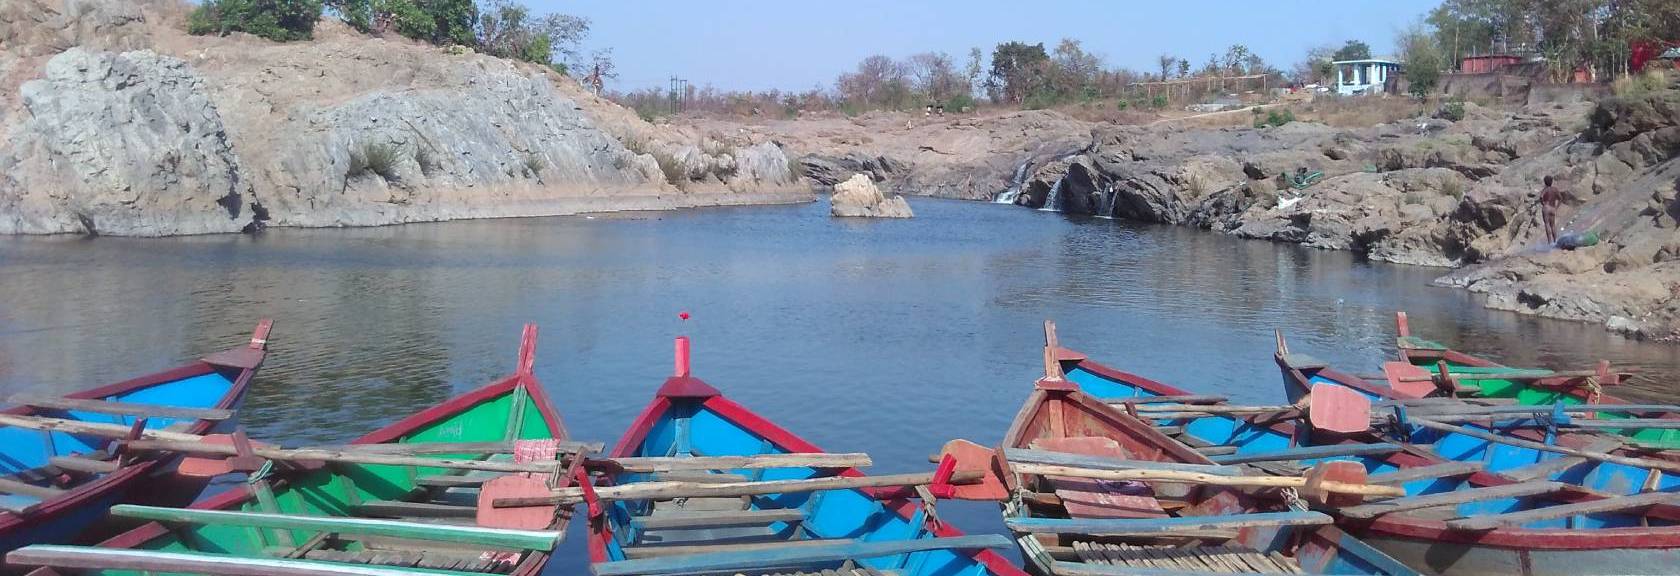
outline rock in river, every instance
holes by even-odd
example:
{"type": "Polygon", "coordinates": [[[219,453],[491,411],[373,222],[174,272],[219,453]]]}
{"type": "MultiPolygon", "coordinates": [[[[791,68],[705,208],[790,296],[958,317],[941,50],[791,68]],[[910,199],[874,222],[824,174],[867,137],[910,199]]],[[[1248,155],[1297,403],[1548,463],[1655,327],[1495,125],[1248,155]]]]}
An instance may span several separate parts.
{"type": "Polygon", "coordinates": [[[831,215],[840,217],[912,218],[913,214],[907,202],[902,196],[886,197],[868,176],[861,174],[855,174],[849,179],[835,186],[831,202],[831,215]]]}

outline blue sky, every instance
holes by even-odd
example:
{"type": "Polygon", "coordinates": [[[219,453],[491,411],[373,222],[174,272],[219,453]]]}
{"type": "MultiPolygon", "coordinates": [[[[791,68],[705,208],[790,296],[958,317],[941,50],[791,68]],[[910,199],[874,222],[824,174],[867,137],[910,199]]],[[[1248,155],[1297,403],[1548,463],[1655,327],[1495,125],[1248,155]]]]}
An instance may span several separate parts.
{"type": "Polygon", "coordinates": [[[1438,4],[1440,0],[1326,1],[1293,0],[1262,2],[1187,0],[1137,2],[1059,1],[1054,0],[899,2],[884,0],[846,0],[838,2],[776,2],[737,0],[672,1],[596,0],[526,0],[538,13],[561,12],[588,17],[593,23],[588,49],[612,48],[619,68],[618,89],[664,86],[672,74],[687,78],[694,86],[712,85],[721,89],[806,90],[818,84],[831,88],[835,76],[872,53],[899,58],[923,51],[948,51],[961,66],[971,46],[989,49],[1002,41],[1045,42],[1048,49],[1065,36],[1081,40],[1089,51],[1103,55],[1108,64],[1150,71],[1162,52],[1185,57],[1198,69],[1211,53],[1240,42],[1275,66],[1287,69],[1311,47],[1355,38],[1367,41],[1378,55],[1391,52],[1395,34],[1438,4]]]}

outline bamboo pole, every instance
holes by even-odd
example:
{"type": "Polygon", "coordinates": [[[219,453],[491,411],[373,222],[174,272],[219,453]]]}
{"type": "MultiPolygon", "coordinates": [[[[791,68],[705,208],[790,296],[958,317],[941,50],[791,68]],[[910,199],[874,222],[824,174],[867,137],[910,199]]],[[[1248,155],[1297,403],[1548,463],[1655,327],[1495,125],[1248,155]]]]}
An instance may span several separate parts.
{"type": "MultiPolygon", "coordinates": [[[[727,483],[665,482],[645,482],[594,488],[595,496],[602,501],[653,500],[685,498],[726,497],[836,490],[908,486],[931,484],[935,473],[906,474],[875,476],[840,476],[809,479],[727,483]]],[[[582,488],[572,487],[555,490],[551,496],[520,498],[503,498],[493,500],[492,505],[497,508],[574,504],[584,500],[582,488]]],[[[950,478],[953,484],[972,483],[981,479],[983,473],[976,471],[958,471],[950,478]]]]}
{"type": "MultiPolygon", "coordinates": [[[[1134,470],[1107,470],[1040,464],[1012,464],[1011,468],[1015,473],[1119,481],[1145,481],[1249,487],[1301,488],[1307,485],[1309,479],[1302,477],[1280,476],[1226,476],[1194,472],[1138,469],[1134,470]]],[[[1406,493],[1403,487],[1360,484],[1324,480],[1320,485],[1325,491],[1368,496],[1391,497],[1404,497],[1406,493]]]]}
{"type": "Polygon", "coordinates": [[[1509,437],[1421,418],[1408,418],[1410,423],[1427,428],[1466,435],[1491,442],[1535,450],[1563,454],[1600,462],[1605,462],[1645,468],[1652,468],[1670,472],[1680,472],[1680,463],[1650,459],[1619,456],[1547,444],[1509,437]]]}

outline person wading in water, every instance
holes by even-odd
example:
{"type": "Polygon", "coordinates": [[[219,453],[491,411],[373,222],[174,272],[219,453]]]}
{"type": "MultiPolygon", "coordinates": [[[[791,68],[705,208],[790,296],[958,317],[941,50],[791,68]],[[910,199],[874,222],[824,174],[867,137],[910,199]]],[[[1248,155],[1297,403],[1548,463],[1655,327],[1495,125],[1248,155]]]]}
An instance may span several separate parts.
{"type": "Polygon", "coordinates": [[[1550,175],[1543,178],[1544,187],[1539,194],[1539,204],[1545,228],[1546,236],[1549,244],[1557,244],[1557,233],[1555,221],[1557,208],[1562,203],[1562,193],[1553,186],[1553,179],[1550,175]]]}

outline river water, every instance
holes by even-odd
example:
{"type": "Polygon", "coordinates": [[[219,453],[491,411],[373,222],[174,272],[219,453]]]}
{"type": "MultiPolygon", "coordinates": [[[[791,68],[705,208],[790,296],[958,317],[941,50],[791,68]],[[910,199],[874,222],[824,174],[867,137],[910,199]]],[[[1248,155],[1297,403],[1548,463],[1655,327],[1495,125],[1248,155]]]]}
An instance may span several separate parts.
{"type": "MultiPolygon", "coordinates": [[[[1426,285],[1440,270],[1368,263],[1349,254],[1231,238],[1189,229],[1066,216],[1003,205],[915,199],[913,221],[831,220],[825,203],[606,216],[477,221],[359,229],[273,230],[261,237],[223,236],[162,239],[0,238],[0,392],[66,392],[153,371],[241,342],[259,317],[275,318],[271,350],[242,415],[253,434],[288,445],[344,441],[512,371],[521,324],[541,325],[536,369],[576,437],[613,442],[670,371],[671,337],[686,333],[694,338],[694,372],[739,402],[829,450],[870,452],[880,473],[927,470],[926,457],[951,437],[998,442],[1041,368],[1042,321],[1055,319],[1064,344],[1112,365],[1202,393],[1223,393],[1240,402],[1279,403],[1283,397],[1271,354],[1274,328],[1284,330],[1292,347],[1353,371],[1369,371],[1393,355],[1393,312],[1407,309],[1414,332],[1516,364],[1584,368],[1602,357],[1645,374],[1633,397],[1672,397],[1680,364],[1673,348],[1614,338],[1598,327],[1484,310],[1470,294],[1426,285]]],[[[942,502],[943,516],[972,531],[1002,531],[994,506],[942,502]]],[[[583,535],[576,525],[549,572],[583,573],[583,535]]]]}

